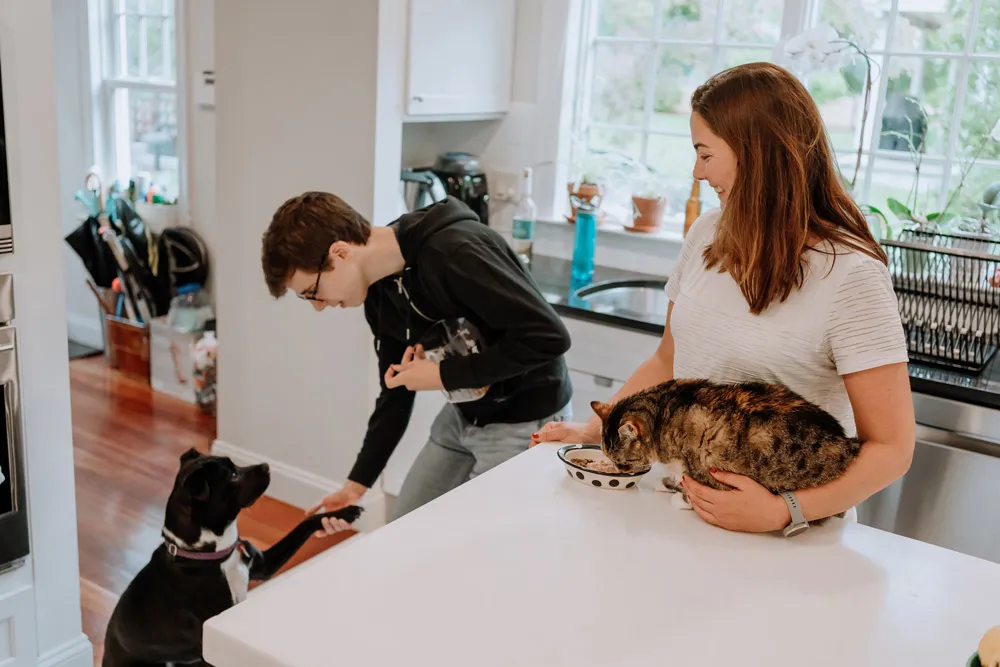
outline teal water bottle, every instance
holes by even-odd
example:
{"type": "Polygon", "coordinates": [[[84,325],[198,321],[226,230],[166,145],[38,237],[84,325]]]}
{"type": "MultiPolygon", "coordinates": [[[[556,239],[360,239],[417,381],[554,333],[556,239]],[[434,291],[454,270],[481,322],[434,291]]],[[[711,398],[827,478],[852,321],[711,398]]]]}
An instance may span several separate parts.
{"type": "Polygon", "coordinates": [[[575,285],[583,285],[592,282],[594,270],[594,257],[597,233],[596,207],[588,204],[583,204],[576,210],[575,235],[574,249],[571,270],[572,280],[575,285]]]}

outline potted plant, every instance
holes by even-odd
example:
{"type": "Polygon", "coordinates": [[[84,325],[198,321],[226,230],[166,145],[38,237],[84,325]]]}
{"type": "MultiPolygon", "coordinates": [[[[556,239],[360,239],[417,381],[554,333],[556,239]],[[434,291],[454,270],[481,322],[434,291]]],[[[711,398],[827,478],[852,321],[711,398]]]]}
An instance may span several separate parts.
{"type": "Polygon", "coordinates": [[[650,233],[659,230],[668,201],[666,194],[666,185],[663,178],[651,169],[645,168],[638,176],[633,188],[632,201],[632,224],[624,226],[627,230],[642,233],[650,233]]]}

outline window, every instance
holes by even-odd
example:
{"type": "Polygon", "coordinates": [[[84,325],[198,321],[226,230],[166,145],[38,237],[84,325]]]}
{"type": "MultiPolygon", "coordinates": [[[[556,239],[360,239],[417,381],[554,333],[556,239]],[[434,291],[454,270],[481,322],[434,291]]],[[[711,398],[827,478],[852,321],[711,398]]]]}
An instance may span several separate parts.
{"type": "Polygon", "coordinates": [[[178,116],[177,20],[175,0],[95,0],[100,6],[99,61],[96,65],[100,75],[97,130],[100,164],[126,188],[130,179],[134,179],[141,192],[146,184],[156,185],[166,201],[175,201],[179,194],[181,178],[181,164],[178,116]]]}
{"type": "MultiPolygon", "coordinates": [[[[859,144],[863,147],[854,193],[860,202],[872,204],[889,214],[885,202],[892,197],[923,213],[939,211],[951,200],[952,209],[977,216],[987,185],[1000,181],[1000,142],[985,139],[1000,116],[1000,4],[977,0],[587,0],[583,15],[583,35],[574,119],[576,173],[593,151],[608,151],[640,161],[665,178],[669,215],[682,216],[691,183],[694,156],[688,127],[690,95],[695,87],[723,68],[758,60],[775,61],[786,39],[816,25],[829,25],[864,46],[873,64],[871,97],[863,142],[861,137],[866,61],[858,54],[839,69],[806,73],[802,78],[819,105],[845,179],[853,180],[859,144]],[[963,174],[967,172],[963,189],[956,193],[963,174]]],[[[706,208],[718,205],[714,191],[701,189],[706,208]]]]}

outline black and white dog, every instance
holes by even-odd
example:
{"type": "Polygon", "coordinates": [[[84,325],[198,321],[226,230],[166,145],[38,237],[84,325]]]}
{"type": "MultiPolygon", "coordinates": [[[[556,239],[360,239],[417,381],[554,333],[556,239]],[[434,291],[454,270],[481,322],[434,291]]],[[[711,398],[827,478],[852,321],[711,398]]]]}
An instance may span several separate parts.
{"type": "Polygon", "coordinates": [[[187,665],[206,665],[202,657],[202,623],[246,599],[250,580],[265,580],[274,575],[321,526],[323,517],[338,518],[352,524],[361,514],[362,508],[352,505],[337,511],[308,517],[272,547],[262,552],[237,536],[237,514],[260,498],[271,482],[267,464],[238,467],[229,458],[205,455],[192,448],[180,457],[181,465],[167,503],[163,532],[164,541],[123,593],[111,616],[105,638],[103,667],[187,665]]]}

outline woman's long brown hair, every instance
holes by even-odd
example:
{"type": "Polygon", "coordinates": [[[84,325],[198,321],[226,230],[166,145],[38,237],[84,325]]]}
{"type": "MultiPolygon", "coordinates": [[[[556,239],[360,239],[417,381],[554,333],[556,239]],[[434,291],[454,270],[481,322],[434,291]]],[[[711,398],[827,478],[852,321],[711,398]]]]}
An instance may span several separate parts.
{"type": "Polygon", "coordinates": [[[804,281],[804,256],[809,242],[817,239],[856,250],[886,263],[887,256],[870,231],[865,216],[843,186],[832,153],[819,110],[804,86],[789,71],[770,63],[749,63],[720,72],[693,92],[692,111],[700,115],[714,134],[726,142],[737,156],[737,173],[714,237],[703,253],[706,266],[728,272],[736,281],[753,314],[760,314],[775,300],[782,302],[804,281]]]}

